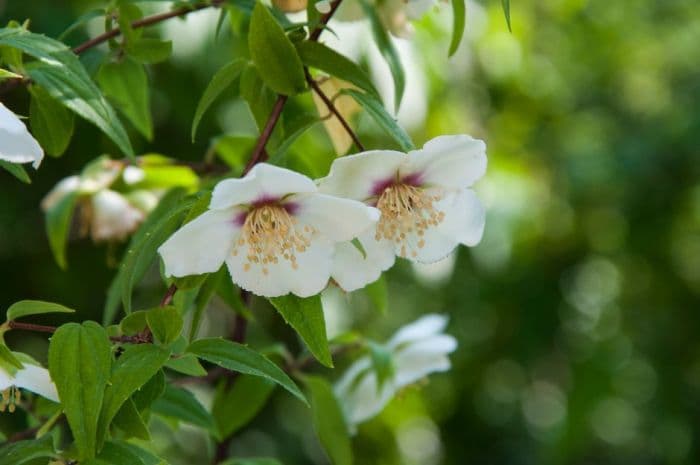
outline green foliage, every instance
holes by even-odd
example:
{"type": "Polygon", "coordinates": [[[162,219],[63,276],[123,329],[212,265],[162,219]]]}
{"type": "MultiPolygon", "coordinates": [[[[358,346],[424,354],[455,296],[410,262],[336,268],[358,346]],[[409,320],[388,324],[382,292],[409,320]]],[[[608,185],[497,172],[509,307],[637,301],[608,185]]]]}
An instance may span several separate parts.
{"type": "Polygon", "coordinates": [[[457,50],[462,40],[466,21],[466,9],[464,0],[452,0],[451,2],[453,14],[453,28],[449,51],[449,56],[452,56],[457,50]]]}
{"type": "Polygon", "coordinates": [[[386,280],[384,276],[380,276],[376,281],[365,286],[364,290],[370,299],[376,310],[383,314],[387,312],[389,301],[388,290],[386,280]]]}
{"type": "Polygon", "coordinates": [[[390,349],[383,345],[369,341],[368,345],[372,367],[377,376],[377,391],[380,392],[385,382],[394,375],[394,367],[392,353],[390,349]]]}
{"type": "Polygon", "coordinates": [[[332,367],[333,363],[328,344],[325,322],[320,295],[305,298],[301,298],[292,294],[268,299],[286,321],[300,336],[316,359],[327,367],[332,367]]]}
{"type": "Polygon", "coordinates": [[[53,447],[53,439],[50,435],[46,435],[41,438],[37,439],[24,440],[6,444],[0,448],[0,463],[3,465],[23,465],[41,459],[53,458],[58,456],[53,447]]]}
{"type": "Polygon", "coordinates": [[[172,41],[163,41],[158,39],[148,38],[140,38],[128,42],[126,49],[129,56],[130,57],[140,63],[145,64],[151,64],[163,62],[169,58],[172,52],[172,41]]]}
{"type": "Polygon", "coordinates": [[[161,344],[168,345],[177,339],[180,335],[183,325],[183,320],[177,309],[173,306],[165,306],[146,311],[146,321],[156,341],[161,344]]]}
{"type": "Polygon", "coordinates": [[[282,463],[275,459],[271,458],[266,458],[258,457],[256,458],[236,458],[224,461],[221,465],[282,465],[282,463]]]}
{"type": "Polygon", "coordinates": [[[66,250],[67,242],[70,230],[74,210],[79,197],[78,192],[70,192],[50,208],[46,211],[46,230],[50,246],[57,264],[63,269],[67,269],[66,250]]]}
{"type": "Polygon", "coordinates": [[[33,300],[23,300],[13,304],[7,309],[6,316],[7,320],[15,320],[22,317],[48,313],[74,313],[75,310],[56,303],[33,300]]]}
{"type": "Polygon", "coordinates": [[[33,134],[47,154],[55,156],[61,156],[67,148],[73,135],[74,127],[74,114],[40,87],[32,86],[29,89],[31,94],[30,113],[30,125],[33,134]]]}
{"type": "Polygon", "coordinates": [[[219,437],[223,438],[231,436],[249,423],[262,409],[267,403],[276,385],[268,379],[247,375],[239,375],[232,387],[228,387],[226,382],[219,383],[212,407],[212,411],[219,437]]]}
{"type": "Polygon", "coordinates": [[[325,451],[333,465],[353,465],[353,456],[349,434],[340,405],[334,394],[331,386],[324,378],[316,376],[309,376],[304,378],[304,382],[310,393],[311,406],[314,428],[325,451]]]}
{"type": "Polygon", "coordinates": [[[16,178],[22,182],[27,184],[31,184],[31,180],[23,166],[18,164],[12,163],[2,160],[0,160],[0,168],[5,170],[11,174],[16,178]]]}
{"type": "Polygon", "coordinates": [[[508,27],[509,31],[513,32],[512,31],[510,13],[510,0],[502,0],[502,6],[505,17],[508,27]]]}
{"type": "Polygon", "coordinates": [[[172,419],[181,421],[213,431],[214,431],[214,421],[209,413],[189,391],[177,388],[167,385],[164,394],[155,401],[152,407],[153,411],[159,414],[172,419]]]}

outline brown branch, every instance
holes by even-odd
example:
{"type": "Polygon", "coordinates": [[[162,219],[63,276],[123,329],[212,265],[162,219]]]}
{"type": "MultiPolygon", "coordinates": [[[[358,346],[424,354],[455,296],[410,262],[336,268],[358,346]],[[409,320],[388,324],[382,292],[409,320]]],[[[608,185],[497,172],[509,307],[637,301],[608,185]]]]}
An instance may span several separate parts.
{"type": "Polygon", "coordinates": [[[175,294],[176,293],[178,289],[176,285],[175,284],[171,284],[171,285],[167,290],[160,303],[161,308],[171,304],[175,294]]]}
{"type": "Polygon", "coordinates": [[[53,333],[56,331],[56,327],[36,324],[30,323],[26,323],[14,321],[8,321],[8,327],[12,329],[16,329],[29,331],[49,333],[53,333]]]}
{"type": "MultiPolygon", "coordinates": [[[[8,327],[12,329],[48,333],[52,334],[56,332],[57,327],[37,324],[20,322],[11,320],[7,322],[8,327]]],[[[118,336],[110,336],[111,342],[140,344],[153,342],[150,333],[147,334],[144,332],[131,336],[126,335],[118,336]]]]}
{"type": "Polygon", "coordinates": [[[333,102],[323,91],[315,80],[311,76],[307,67],[305,70],[306,80],[315,93],[320,97],[329,110],[339,121],[360,151],[365,151],[365,148],[359,139],[357,135],[352,129],[347,121],[341,114],[333,102]]]}
{"type": "Polygon", "coordinates": [[[242,173],[244,177],[252,168],[256,164],[262,161],[265,146],[269,140],[276,125],[282,113],[282,111],[289,97],[285,95],[279,95],[276,101],[272,111],[258,140],[249,160],[242,173]]]}

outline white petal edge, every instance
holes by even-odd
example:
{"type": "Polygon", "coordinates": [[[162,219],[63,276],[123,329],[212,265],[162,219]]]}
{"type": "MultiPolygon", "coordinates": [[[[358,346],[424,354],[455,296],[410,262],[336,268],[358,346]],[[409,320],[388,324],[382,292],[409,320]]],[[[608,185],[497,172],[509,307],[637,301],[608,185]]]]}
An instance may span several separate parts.
{"type": "Polygon", "coordinates": [[[402,164],[407,161],[407,155],[401,152],[386,150],[374,150],[338,158],[332,164],[328,176],[319,180],[319,192],[350,199],[365,201],[372,198],[377,187],[388,180],[396,177],[402,164]]]}
{"type": "Polygon", "coordinates": [[[242,212],[234,208],[223,210],[209,210],[185,225],[173,234],[158,250],[164,262],[166,275],[178,277],[214,272],[218,270],[228,256],[240,230],[237,217],[242,212]]]}
{"type": "Polygon", "coordinates": [[[394,349],[405,343],[418,341],[443,332],[447,326],[448,322],[448,317],[441,314],[427,314],[413,322],[400,328],[392,337],[388,343],[388,347],[394,349]]]}
{"type": "Polygon", "coordinates": [[[317,188],[314,182],[309,178],[297,172],[265,163],[259,163],[245,177],[238,179],[228,179],[220,182],[214,187],[209,209],[224,209],[238,205],[246,205],[268,199],[278,199],[290,194],[316,192],[317,188]]]}
{"type": "Polygon", "coordinates": [[[25,364],[23,368],[17,371],[13,384],[18,387],[28,390],[55,402],[59,402],[58,394],[55,385],[51,379],[48,370],[42,367],[30,364],[25,364]]]}
{"type": "Polygon", "coordinates": [[[67,195],[78,190],[80,186],[80,176],[74,175],[63,179],[57,183],[51,191],[45,196],[41,202],[41,207],[43,211],[47,211],[63,199],[67,195]]]}
{"type": "Polygon", "coordinates": [[[0,160],[4,160],[13,163],[26,163],[31,162],[35,169],[39,167],[44,155],[44,151],[34,137],[30,134],[25,125],[13,112],[0,103],[0,160]]]}
{"type": "Polygon", "coordinates": [[[378,279],[382,272],[392,267],[395,261],[394,245],[389,241],[382,239],[378,242],[374,237],[376,228],[372,227],[357,238],[366,252],[366,257],[349,241],[336,244],[334,254],[331,276],[344,291],[349,292],[362,288],[378,279]]]}
{"type": "Polygon", "coordinates": [[[109,190],[103,190],[96,193],[92,198],[91,236],[95,242],[110,240],[123,240],[129,235],[136,230],[138,226],[143,220],[145,216],[143,212],[130,204],[126,198],[117,192],[109,190]]]}
{"type": "Polygon", "coordinates": [[[311,226],[331,241],[336,242],[349,241],[376,223],[381,213],[376,208],[368,206],[358,201],[322,194],[300,194],[289,197],[288,203],[294,205],[293,214],[302,224],[311,226]]]}

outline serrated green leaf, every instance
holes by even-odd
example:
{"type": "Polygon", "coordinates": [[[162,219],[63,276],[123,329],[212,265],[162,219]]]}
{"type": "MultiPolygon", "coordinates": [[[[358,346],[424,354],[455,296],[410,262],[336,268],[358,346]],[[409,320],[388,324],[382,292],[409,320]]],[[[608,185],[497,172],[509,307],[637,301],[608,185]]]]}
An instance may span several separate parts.
{"type": "Polygon", "coordinates": [[[51,338],[48,357],[50,375],[56,386],[65,414],[74,437],[79,459],[83,460],[95,457],[98,442],[97,433],[98,421],[104,397],[104,391],[110,376],[112,359],[110,343],[106,331],[96,323],[89,321],[82,324],[70,323],[59,327],[51,338]]]}
{"type": "Polygon", "coordinates": [[[277,93],[285,95],[293,95],[303,92],[306,87],[304,70],[301,60],[294,46],[268,8],[262,2],[258,1],[255,6],[251,18],[248,39],[251,58],[256,66],[261,77],[266,84],[277,93]]]}
{"type": "Polygon", "coordinates": [[[367,285],[364,289],[370,300],[376,309],[382,314],[386,313],[388,306],[388,291],[386,281],[383,275],[376,281],[367,285]]]}
{"type": "Polygon", "coordinates": [[[209,413],[189,391],[167,385],[164,394],[152,404],[152,411],[164,416],[181,421],[210,430],[214,431],[214,421],[209,413]]]}
{"type": "Polygon", "coordinates": [[[369,4],[367,0],[359,0],[362,6],[366,16],[369,18],[372,29],[374,40],[380,52],[388,65],[394,81],[394,107],[397,112],[405,91],[405,72],[398,53],[374,6],[369,4]]]}
{"type": "Polygon", "coordinates": [[[305,403],[307,402],[304,396],[294,382],[276,365],[263,355],[241,344],[218,338],[207,338],[194,341],[186,350],[200,358],[230,370],[261,377],[271,380],[280,385],[305,403]]]}
{"type": "Polygon", "coordinates": [[[74,131],[74,114],[40,87],[31,86],[29,90],[31,94],[29,123],[33,134],[47,154],[54,156],[59,156],[64,153],[70,141],[74,131]]]}
{"type": "Polygon", "coordinates": [[[352,465],[353,457],[349,434],[340,405],[334,394],[331,386],[325,379],[315,376],[306,376],[304,381],[310,393],[312,415],[314,428],[323,448],[333,465],[352,465]]]}
{"type": "Polygon", "coordinates": [[[146,139],[152,140],[153,134],[153,127],[150,110],[148,79],[143,65],[127,59],[118,63],[114,62],[103,63],[97,74],[97,80],[104,93],[146,139]]]}
{"type": "Polygon", "coordinates": [[[33,300],[22,300],[11,305],[8,309],[6,314],[7,320],[15,320],[25,316],[49,313],[74,313],[75,310],[56,303],[33,300]]]}
{"type": "Polygon", "coordinates": [[[285,296],[270,298],[269,300],[286,321],[300,336],[316,359],[327,367],[333,367],[333,363],[329,349],[324,316],[320,295],[304,298],[290,294],[285,296]]]}
{"type": "Polygon", "coordinates": [[[232,435],[254,419],[267,402],[275,388],[276,384],[269,380],[255,376],[241,375],[237,379],[235,384],[228,390],[226,383],[221,383],[217,391],[212,408],[213,414],[219,437],[224,438],[232,435]]]}
{"type": "Polygon", "coordinates": [[[193,120],[191,130],[191,138],[194,143],[197,128],[203,115],[209,107],[220,94],[230,86],[235,79],[239,76],[246,66],[246,61],[242,59],[236,59],[223,67],[215,74],[209,83],[198,103],[193,120]]]}
{"type": "Polygon", "coordinates": [[[0,464],[5,465],[22,465],[40,458],[48,459],[58,457],[58,454],[54,452],[53,439],[50,435],[46,435],[39,439],[24,440],[6,444],[0,448],[0,464]]]}
{"type": "Polygon", "coordinates": [[[46,213],[46,230],[51,250],[58,265],[62,269],[66,269],[67,265],[66,254],[66,247],[72,221],[73,213],[78,197],[78,192],[73,192],[68,194],[49,209],[46,213]]]}
{"type": "Polygon", "coordinates": [[[31,180],[28,175],[26,171],[22,165],[11,163],[0,159],[0,167],[7,171],[12,175],[22,182],[27,184],[31,184],[31,180]]]}
{"type": "Polygon", "coordinates": [[[351,89],[344,89],[340,92],[351,96],[360,104],[382,129],[395,140],[403,151],[409,151],[415,148],[411,139],[404,129],[400,127],[394,118],[388,114],[381,102],[369,94],[364,93],[351,89]]]}
{"type": "Polygon", "coordinates": [[[127,43],[126,51],[130,57],[139,62],[145,64],[152,64],[161,62],[167,60],[170,56],[172,52],[172,41],[163,41],[159,39],[149,38],[138,38],[127,43]]]}
{"type": "Polygon", "coordinates": [[[366,72],[355,63],[349,59],[323,44],[317,42],[306,41],[295,44],[303,63],[308,66],[318,69],[338,78],[351,83],[363,90],[378,97],[379,94],[366,72]]]}
{"type": "Polygon", "coordinates": [[[155,340],[161,344],[166,345],[175,341],[182,331],[183,323],[182,317],[174,306],[166,306],[152,309],[146,312],[146,320],[155,340]]]}
{"type": "Polygon", "coordinates": [[[452,56],[457,50],[461,42],[463,36],[466,20],[466,15],[465,0],[453,0],[451,1],[453,13],[453,28],[451,41],[448,56],[452,56]]]}

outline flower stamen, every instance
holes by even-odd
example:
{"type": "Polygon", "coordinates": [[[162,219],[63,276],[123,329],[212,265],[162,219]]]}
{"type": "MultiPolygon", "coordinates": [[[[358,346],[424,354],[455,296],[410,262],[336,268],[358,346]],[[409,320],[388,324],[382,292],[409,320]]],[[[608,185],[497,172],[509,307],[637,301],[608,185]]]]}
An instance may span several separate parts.
{"type": "Polygon", "coordinates": [[[19,389],[14,386],[12,386],[2,391],[1,395],[0,404],[0,412],[3,412],[7,409],[10,413],[14,412],[21,399],[21,393],[19,389]]]}

